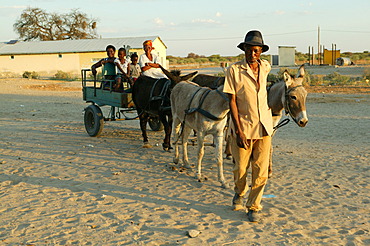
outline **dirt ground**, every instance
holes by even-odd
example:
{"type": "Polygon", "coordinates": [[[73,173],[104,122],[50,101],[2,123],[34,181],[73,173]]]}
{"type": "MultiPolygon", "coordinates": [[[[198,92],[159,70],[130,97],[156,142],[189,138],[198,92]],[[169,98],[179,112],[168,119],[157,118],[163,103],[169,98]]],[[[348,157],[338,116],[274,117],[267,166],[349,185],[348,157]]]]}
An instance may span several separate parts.
{"type": "MultiPolygon", "coordinates": [[[[79,85],[75,86],[76,82],[65,82],[50,80],[32,80],[32,84],[23,83],[26,85],[22,85],[22,89],[42,90],[47,91],[79,91],[82,89],[78,86],[79,85]]],[[[370,94],[370,86],[314,86],[305,87],[309,93],[320,93],[341,94],[370,94]]],[[[15,81],[20,79],[7,79],[8,83],[11,83],[11,81],[15,81]]],[[[28,80],[23,80],[26,81],[28,80]]]]}
{"type": "MultiPolygon", "coordinates": [[[[173,153],[164,152],[161,147],[163,132],[149,131],[149,140],[154,148],[143,149],[140,129],[138,120],[118,122],[106,122],[102,135],[97,138],[89,137],[84,129],[83,118],[84,109],[87,105],[82,99],[81,82],[69,82],[19,79],[0,79],[0,245],[234,245],[370,245],[370,186],[369,182],[370,166],[370,95],[369,88],[310,87],[307,103],[309,122],[305,128],[300,128],[292,122],[278,130],[273,140],[274,152],[274,176],[268,183],[263,201],[263,220],[259,223],[249,223],[244,211],[231,211],[231,200],[233,195],[232,162],[224,159],[224,175],[230,188],[222,189],[218,181],[213,147],[206,147],[202,171],[209,179],[201,183],[196,180],[194,171],[184,171],[180,166],[172,163],[173,153]],[[192,239],[186,234],[191,229],[201,233],[192,239]]],[[[189,159],[191,163],[196,163],[196,146],[189,146],[189,159]]],[[[108,109],[103,106],[103,113],[107,114],[108,109]]]]}

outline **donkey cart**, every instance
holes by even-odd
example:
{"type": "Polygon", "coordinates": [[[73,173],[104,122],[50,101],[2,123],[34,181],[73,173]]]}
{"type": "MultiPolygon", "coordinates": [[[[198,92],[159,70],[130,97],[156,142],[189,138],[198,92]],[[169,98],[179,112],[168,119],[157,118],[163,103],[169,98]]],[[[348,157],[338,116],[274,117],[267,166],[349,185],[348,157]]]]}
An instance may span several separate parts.
{"type": "MultiPolygon", "coordinates": [[[[135,105],[132,100],[132,94],[126,84],[125,87],[126,89],[121,92],[115,92],[113,89],[114,80],[102,79],[90,79],[91,69],[81,69],[82,81],[83,100],[87,103],[92,103],[84,109],[84,123],[87,133],[92,137],[96,137],[100,135],[103,129],[104,123],[106,121],[112,121],[133,120],[138,118],[136,111],[135,105]],[[104,115],[100,107],[104,106],[110,106],[110,110],[106,118],[104,115]],[[136,114],[132,117],[126,116],[126,113],[132,113],[136,114]]],[[[154,131],[159,131],[163,129],[163,126],[157,117],[152,116],[148,121],[150,128],[154,131]]]]}

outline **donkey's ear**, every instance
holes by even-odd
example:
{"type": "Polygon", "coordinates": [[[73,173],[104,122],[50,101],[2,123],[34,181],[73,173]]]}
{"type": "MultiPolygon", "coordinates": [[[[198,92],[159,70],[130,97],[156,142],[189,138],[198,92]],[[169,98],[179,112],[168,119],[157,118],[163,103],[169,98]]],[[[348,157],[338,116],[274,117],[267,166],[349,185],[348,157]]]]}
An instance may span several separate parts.
{"type": "Polygon", "coordinates": [[[177,78],[171,73],[160,65],[159,65],[164,74],[172,81],[177,81],[177,78]]]}
{"type": "Polygon", "coordinates": [[[197,71],[194,72],[183,76],[180,76],[180,81],[187,81],[193,79],[193,77],[199,72],[197,71]]]}
{"type": "Polygon", "coordinates": [[[297,78],[303,78],[305,74],[304,63],[303,66],[302,64],[298,70],[297,78]]]}
{"type": "Polygon", "coordinates": [[[289,87],[293,82],[293,80],[290,74],[289,74],[286,70],[283,74],[284,81],[286,85],[286,87],[289,87]]]}

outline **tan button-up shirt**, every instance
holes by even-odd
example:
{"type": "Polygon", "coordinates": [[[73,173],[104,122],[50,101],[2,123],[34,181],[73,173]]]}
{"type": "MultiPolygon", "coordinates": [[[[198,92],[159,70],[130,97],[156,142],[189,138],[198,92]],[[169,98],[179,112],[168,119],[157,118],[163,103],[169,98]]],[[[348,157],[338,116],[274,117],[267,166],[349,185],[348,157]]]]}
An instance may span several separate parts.
{"type": "MultiPolygon", "coordinates": [[[[271,67],[268,61],[264,60],[259,60],[260,67],[258,79],[259,79],[259,87],[252,70],[249,66],[244,57],[244,59],[231,65],[228,69],[226,73],[225,83],[223,92],[236,95],[236,100],[239,116],[241,127],[247,139],[261,139],[264,133],[263,128],[265,129],[267,133],[271,136],[273,132],[272,118],[271,109],[268,107],[266,86],[268,73],[270,72],[271,67]]],[[[229,125],[231,129],[231,133],[236,131],[232,120],[230,119],[229,125]]]]}

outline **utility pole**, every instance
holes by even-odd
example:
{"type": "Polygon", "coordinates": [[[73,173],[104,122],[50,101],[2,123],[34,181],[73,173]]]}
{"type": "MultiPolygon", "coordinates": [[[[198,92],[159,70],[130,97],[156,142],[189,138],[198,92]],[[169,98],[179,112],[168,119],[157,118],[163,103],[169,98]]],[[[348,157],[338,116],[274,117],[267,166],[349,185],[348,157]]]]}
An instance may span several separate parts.
{"type": "Polygon", "coordinates": [[[319,58],[320,60],[320,28],[318,25],[318,63],[320,66],[319,58]]]}
{"type": "Polygon", "coordinates": [[[315,57],[314,52],[314,48],[312,45],[311,49],[312,49],[311,55],[312,53],[312,65],[314,65],[314,61],[315,57]]]}
{"type": "Polygon", "coordinates": [[[331,65],[334,65],[334,45],[332,42],[332,61],[331,65]]]}

